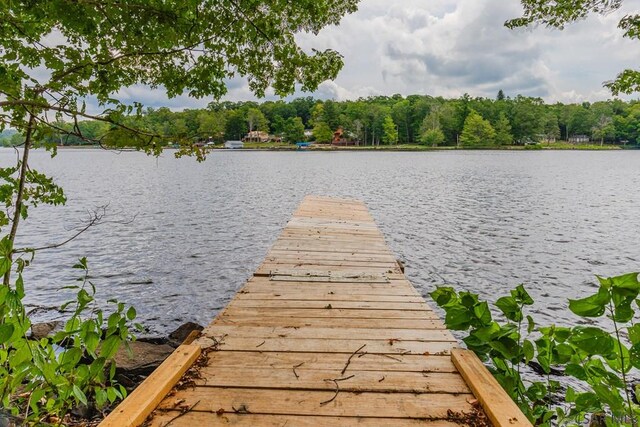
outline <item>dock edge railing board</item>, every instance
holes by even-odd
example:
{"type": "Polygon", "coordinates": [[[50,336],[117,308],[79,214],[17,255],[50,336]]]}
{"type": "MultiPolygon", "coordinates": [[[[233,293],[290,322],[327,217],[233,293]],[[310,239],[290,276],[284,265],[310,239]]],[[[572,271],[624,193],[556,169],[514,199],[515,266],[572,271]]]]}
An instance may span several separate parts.
{"type": "Polygon", "coordinates": [[[124,427],[129,426],[136,427],[142,424],[145,420],[178,382],[184,374],[193,364],[201,354],[201,346],[188,344],[180,346],[120,404],[100,423],[98,427],[124,427]]]}
{"type": "Polygon", "coordinates": [[[451,353],[451,357],[454,364],[475,396],[481,404],[487,415],[495,427],[505,427],[509,426],[514,427],[522,426],[523,427],[532,425],[520,410],[513,400],[507,394],[481,361],[473,351],[462,349],[453,349],[451,353]]]}
{"type": "Polygon", "coordinates": [[[426,425],[434,427],[454,427],[477,417],[500,427],[532,426],[473,352],[456,348],[458,343],[436,314],[406,278],[404,272],[364,204],[358,200],[306,196],[254,275],[192,345],[183,345],[103,421],[101,427],[147,425],[151,427],[192,427],[203,425],[282,426],[391,426],[426,425]],[[170,391],[198,357],[200,348],[207,349],[207,358],[198,363],[197,374],[192,387],[170,391]]]}

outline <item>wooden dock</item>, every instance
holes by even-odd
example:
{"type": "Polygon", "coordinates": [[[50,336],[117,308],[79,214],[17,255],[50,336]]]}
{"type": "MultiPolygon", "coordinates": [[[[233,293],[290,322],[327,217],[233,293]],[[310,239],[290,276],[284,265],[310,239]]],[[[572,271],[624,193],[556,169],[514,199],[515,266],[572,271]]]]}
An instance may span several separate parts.
{"type": "Polygon", "coordinates": [[[153,411],[145,425],[160,427],[232,425],[245,426],[402,426],[414,425],[447,426],[468,425],[527,426],[531,425],[472,353],[455,349],[458,343],[407,279],[364,204],[359,201],[310,196],[305,198],[253,277],[192,345],[183,345],[103,422],[103,426],[139,425],[153,411]],[[205,350],[196,365],[173,391],[169,391],[199,355],[201,348],[205,350]]]}

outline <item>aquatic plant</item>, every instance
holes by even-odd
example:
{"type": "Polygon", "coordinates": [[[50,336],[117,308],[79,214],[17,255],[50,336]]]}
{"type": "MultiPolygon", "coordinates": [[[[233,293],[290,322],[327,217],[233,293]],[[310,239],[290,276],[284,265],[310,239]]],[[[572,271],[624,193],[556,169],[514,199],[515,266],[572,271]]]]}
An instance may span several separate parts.
{"type": "Polygon", "coordinates": [[[463,340],[467,347],[487,363],[493,375],[531,421],[537,425],[581,425],[588,415],[602,417],[607,426],[637,426],[640,408],[633,400],[629,374],[631,368],[640,368],[640,323],[634,322],[636,306],[640,306],[638,272],[607,278],[598,277],[599,287],[596,293],[585,298],[568,301],[568,309],[582,318],[609,318],[612,332],[596,326],[563,327],[554,325],[538,326],[531,316],[525,314],[525,308],[533,305],[534,301],[521,284],[511,291],[510,295],[499,298],[494,304],[505,321],[495,320],[488,303],[479,299],[477,294],[463,291],[459,292],[450,287],[439,287],[430,294],[437,304],[446,311],[445,324],[451,329],[469,332],[463,340]],[[538,382],[523,378],[522,372],[526,365],[535,367],[544,378],[538,382]],[[576,379],[580,387],[565,386],[557,379],[564,375],[576,379]]]}

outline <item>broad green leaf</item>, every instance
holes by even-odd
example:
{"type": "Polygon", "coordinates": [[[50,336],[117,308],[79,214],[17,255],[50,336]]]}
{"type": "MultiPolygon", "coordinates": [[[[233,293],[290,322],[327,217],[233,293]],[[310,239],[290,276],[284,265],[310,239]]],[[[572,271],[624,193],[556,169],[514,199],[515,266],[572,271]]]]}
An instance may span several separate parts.
{"type": "Polygon", "coordinates": [[[624,373],[628,372],[631,368],[630,355],[629,349],[622,343],[616,339],[612,337],[614,341],[613,351],[610,358],[605,359],[608,365],[612,368],[620,372],[621,372],[624,364],[624,373]]]}
{"type": "Polygon", "coordinates": [[[109,359],[113,357],[116,353],[121,343],[121,340],[119,336],[114,335],[107,338],[102,344],[100,350],[100,356],[106,358],[104,359],[109,359]]]}
{"type": "Polygon", "coordinates": [[[87,350],[90,354],[95,354],[95,352],[97,348],[99,343],[100,337],[97,333],[93,332],[88,332],[85,338],[85,343],[87,350]]]}
{"type": "Polygon", "coordinates": [[[570,338],[570,342],[580,349],[591,355],[602,355],[606,356],[611,354],[613,350],[614,342],[613,338],[606,332],[596,327],[580,327],[574,327],[572,336],[570,338]]]}
{"type": "Polygon", "coordinates": [[[0,324],[0,344],[3,344],[7,342],[11,338],[13,334],[15,329],[13,324],[9,323],[4,323],[6,324],[0,324]]]}
{"type": "Polygon", "coordinates": [[[10,291],[10,288],[1,284],[0,285],[0,306],[4,304],[10,291]]]}
{"type": "Polygon", "coordinates": [[[609,302],[610,298],[609,292],[605,289],[602,286],[597,293],[591,296],[577,300],[569,300],[569,309],[574,313],[580,316],[587,317],[598,317],[604,314],[606,306],[609,302]]]}
{"type": "Polygon", "coordinates": [[[640,343],[636,343],[629,349],[630,361],[631,365],[637,369],[640,369],[640,343]]]}
{"type": "Polygon", "coordinates": [[[526,305],[530,305],[534,304],[534,300],[533,300],[525,289],[523,284],[519,285],[513,290],[511,292],[512,297],[520,304],[526,305]]]}
{"type": "Polygon", "coordinates": [[[627,289],[635,291],[636,295],[640,292],[640,283],[638,280],[638,273],[636,272],[610,278],[612,283],[612,287],[617,288],[627,289]]]}
{"type": "Polygon", "coordinates": [[[535,324],[534,320],[530,315],[526,316],[528,326],[527,327],[527,333],[531,334],[535,328],[535,324]]]}
{"type": "Polygon", "coordinates": [[[503,297],[498,299],[495,305],[501,310],[507,319],[517,322],[522,320],[522,313],[518,304],[513,297],[503,297]]]}
{"type": "Polygon", "coordinates": [[[2,276],[8,271],[11,269],[11,262],[7,257],[1,256],[0,257],[0,276],[2,276]]]}
{"type": "Polygon", "coordinates": [[[82,352],[78,347],[74,347],[68,349],[63,352],[59,358],[61,366],[65,366],[67,369],[71,369],[77,365],[80,360],[82,356],[82,352]]]}
{"type": "Polygon", "coordinates": [[[456,330],[467,330],[471,324],[471,320],[472,318],[467,308],[463,306],[456,306],[448,308],[446,311],[445,320],[446,325],[451,329],[456,330]]]}
{"type": "Polygon", "coordinates": [[[437,287],[435,291],[431,292],[430,295],[435,302],[438,306],[443,307],[453,300],[455,300],[456,293],[454,289],[450,287],[437,287]]]}
{"type": "Polygon", "coordinates": [[[491,322],[492,318],[488,303],[486,302],[481,302],[473,307],[473,311],[478,320],[484,325],[488,325],[491,322]]]}
{"type": "Polygon", "coordinates": [[[602,405],[600,400],[596,394],[589,392],[581,393],[576,396],[575,401],[576,407],[579,411],[590,412],[602,411],[602,405]]]}
{"type": "Polygon", "coordinates": [[[128,309],[126,314],[127,318],[127,319],[131,321],[135,319],[137,314],[135,309],[133,306],[128,309]]]}
{"type": "Polygon", "coordinates": [[[634,344],[640,343],[640,324],[636,323],[629,327],[628,328],[628,333],[629,339],[633,345],[634,344]]]}
{"type": "Polygon", "coordinates": [[[534,359],[535,354],[535,350],[533,345],[531,341],[525,339],[523,342],[523,351],[525,360],[525,364],[534,359]]]}
{"type": "Polygon", "coordinates": [[[78,400],[79,401],[85,405],[87,405],[87,398],[85,394],[78,386],[74,384],[72,387],[72,392],[73,394],[78,400]]]}
{"type": "Polygon", "coordinates": [[[597,384],[598,385],[593,385],[593,389],[601,403],[606,403],[614,414],[614,415],[619,416],[624,415],[624,401],[622,397],[617,390],[613,390],[608,387],[603,385],[597,384]]]}
{"type": "Polygon", "coordinates": [[[501,354],[505,358],[511,360],[518,358],[520,355],[520,349],[517,342],[510,338],[505,337],[492,341],[488,343],[493,349],[501,354]]]}

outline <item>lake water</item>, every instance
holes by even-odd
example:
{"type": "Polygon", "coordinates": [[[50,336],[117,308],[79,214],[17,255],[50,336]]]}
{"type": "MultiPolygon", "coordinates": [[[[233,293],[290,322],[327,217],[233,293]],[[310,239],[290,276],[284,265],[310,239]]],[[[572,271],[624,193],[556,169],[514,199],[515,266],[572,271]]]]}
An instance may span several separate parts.
{"type": "MultiPolygon", "coordinates": [[[[67,206],[34,208],[18,239],[31,246],[57,242],[69,237],[95,207],[109,204],[106,221],[62,248],[38,254],[26,277],[29,304],[54,308],[70,296],[58,288],[72,283],[78,272],[71,268],[77,258],[86,255],[101,299],[116,298],[136,305],[141,321],[150,328],[151,334],[164,334],[186,320],[207,324],[252,274],[302,198],[308,194],[350,197],[364,199],[394,252],[407,264],[407,275],[424,297],[438,284],[448,283],[477,292],[493,301],[519,283],[524,283],[536,301],[534,318],[543,322],[570,323],[566,308],[566,298],[582,296],[595,289],[594,274],[613,275],[640,270],[640,151],[612,152],[518,152],[496,151],[433,152],[214,152],[201,164],[192,159],[175,159],[170,151],[157,159],[138,153],[116,153],[94,150],[62,150],[54,160],[41,150],[32,154],[32,166],[53,176],[69,196],[67,206]]],[[[1,149],[0,162],[4,167],[16,159],[13,150],[1,149]]],[[[36,313],[37,321],[60,317],[56,311],[41,310],[36,313]]]]}

